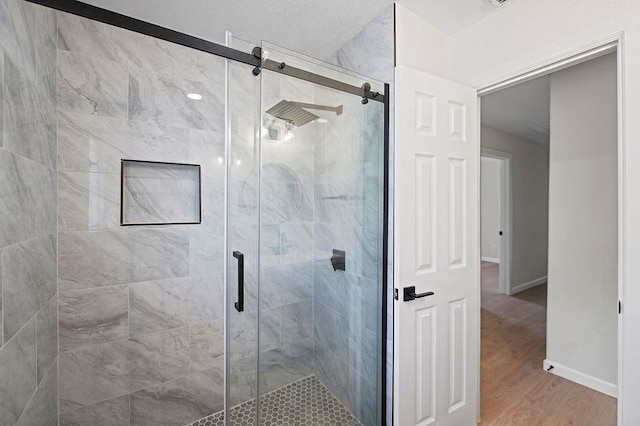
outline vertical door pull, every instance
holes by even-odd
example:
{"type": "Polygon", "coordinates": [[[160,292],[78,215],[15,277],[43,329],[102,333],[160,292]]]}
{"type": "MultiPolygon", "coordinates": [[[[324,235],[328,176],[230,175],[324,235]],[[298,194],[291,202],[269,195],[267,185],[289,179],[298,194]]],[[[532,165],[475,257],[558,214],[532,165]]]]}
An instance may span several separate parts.
{"type": "Polygon", "coordinates": [[[233,251],[233,257],[237,259],[238,263],[238,279],[237,283],[238,293],[238,301],[234,303],[235,309],[239,312],[244,312],[244,254],[239,251],[233,251]]]}

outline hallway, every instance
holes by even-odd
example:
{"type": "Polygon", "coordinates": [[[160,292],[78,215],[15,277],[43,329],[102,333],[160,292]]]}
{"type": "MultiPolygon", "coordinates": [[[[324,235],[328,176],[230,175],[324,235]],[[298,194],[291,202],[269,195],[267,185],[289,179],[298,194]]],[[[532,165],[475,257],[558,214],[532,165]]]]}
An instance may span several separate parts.
{"type": "Polygon", "coordinates": [[[542,366],[546,350],[546,283],[511,297],[498,293],[498,264],[482,262],[481,339],[481,425],[554,425],[604,426],[616,424],[616,399],[543,371],[542,366]]]}

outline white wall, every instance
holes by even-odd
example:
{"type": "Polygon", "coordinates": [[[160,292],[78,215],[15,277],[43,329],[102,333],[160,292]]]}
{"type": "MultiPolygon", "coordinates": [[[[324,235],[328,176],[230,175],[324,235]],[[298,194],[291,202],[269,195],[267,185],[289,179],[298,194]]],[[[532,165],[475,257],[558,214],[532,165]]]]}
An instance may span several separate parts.
{"type": "Polygon", "coordinates": [[[511,154],[512,196],[512,244],[510,294],[518,292],[547,275],[548,219],[548,172],[549,151],[548,147],[493,128],[482,126],[481,144],[483,148],[489,148],[511,154]]]}
{"type": "Polygon", "coordinates": [[[500,258],[500,208],[501,199],[500,198],[501,168],[502,164],[501,160],[485,157],[481,157],[481,193],[480,197],[481,201],[481,256],[483,261],[488,261],[499,262],[500,258]]]}
{"type": "Polygon", "coordinates": [[[569,377],[591,386],[604,386],[603,390],[614,393],[617,373],[617,171],[616,56],[610,54],[551,75],[551,95],[549,255],[547,345],[547,360],[560,375],[567,368],[575,371],[578,377],[569,377]]]}
{"type": "Polygon", "coordinates": [[[451,40],[451,75],[453,80],[476,87],[483,87],[529,68],[531,64],[541,63],[558,55],[558,50],[567,50],[561,46],[574,44],[576,40],[584,39],[586,33],[590,43],[602,38],[603,29],[597,28],[604,25],[611,30],[604,29],[605,34],[614,32],[621,27],[615,21],[622,18],[640,15],[639,0],[521,0],[503,6],[501,11],[456,34],[451,40]]]}
{"type": "Polygon", "coordinates": [[[400,4],[396,3],[396,65],[403,65],[444,78],[449,78],[450,74],[451,54],[450,37],[432,25],[422,18],[400,4]]]}

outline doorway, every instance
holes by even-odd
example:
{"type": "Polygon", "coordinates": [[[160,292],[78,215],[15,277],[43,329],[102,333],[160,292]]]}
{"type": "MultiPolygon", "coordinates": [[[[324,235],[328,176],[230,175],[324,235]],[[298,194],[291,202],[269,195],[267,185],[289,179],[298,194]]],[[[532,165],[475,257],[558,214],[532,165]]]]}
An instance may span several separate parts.
{"type": "Polygon", "coordinates": [[[609,54],[511,87],[482,98],[482,170],[481,213],[482,234],[481,333],[481,417],[484,424],[511,424],[517,419],[525,419],[530,424],[557,424],[569,420],[579,424],[616,424],[617,324],[617,141],[616,56],[609,54]],[[484,154],[487,149],[509,154],[511,166],[508,175],[512,183],[508,208],[502,198],[501,161],[484,154]],[[504,233],[504,210],[513,227],[504,233]],[[508,248],[507,259],[490,253],[502,253],[502,245],[508,248]],[[590,289],[599,294],[600,305],[589,295],[590,289]],[[597,318],[598,325],[585,318],[587,314],[597,318]]]}

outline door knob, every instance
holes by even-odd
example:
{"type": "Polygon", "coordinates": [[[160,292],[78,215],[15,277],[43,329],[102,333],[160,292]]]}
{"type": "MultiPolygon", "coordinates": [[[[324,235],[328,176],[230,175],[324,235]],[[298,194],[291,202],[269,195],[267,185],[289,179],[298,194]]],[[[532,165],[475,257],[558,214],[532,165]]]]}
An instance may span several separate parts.
{"type": "Polygon", "coordinates": [[[415,286],[411,286],[403,288],[403,301],[411,301],[420,298],[434,295],[435,293],[431,291],[417,294],[415,292],[415,286]]]}

